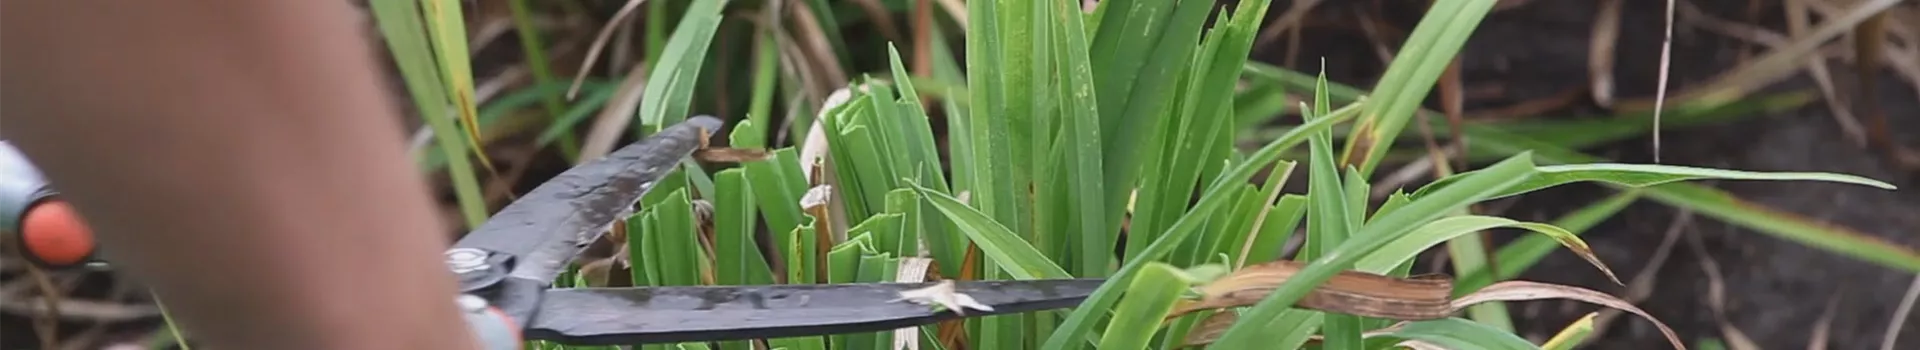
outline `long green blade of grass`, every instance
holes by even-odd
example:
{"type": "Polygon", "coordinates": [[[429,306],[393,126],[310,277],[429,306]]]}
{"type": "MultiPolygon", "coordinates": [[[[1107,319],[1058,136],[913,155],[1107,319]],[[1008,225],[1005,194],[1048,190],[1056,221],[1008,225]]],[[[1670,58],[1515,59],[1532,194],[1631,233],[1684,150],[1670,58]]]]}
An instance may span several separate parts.
{"type": "MultiPolygon", "coordinates": [[[[905,166],[910,174],[917,176],[917,181],[941,193],[949,193],[958,186],[951,185],[941,168],[932,130],[925,107],[921,105],[920,93],[910,79],[895,79],[894,83],[899,89],[903,115],[900,132],[907,136],[906,145],[917,152],[904,153],[904,159],[895,166],[905,166]]],[[[954,229],[951,222],[939,216],[927,215],[937,210],[932,204],[914,199],[915,204],[921,207],[908,220],[910,227],[917,229],[917,235],[923,238],[927,248],[935,260],[957,265],[964,257],[966,246],[965,237],[951,233],[954,229]]],[[[902,64],[898,51],[889,45],[889,57],[894,77],[907,77],[906,66],[902,64]]],[[[952,149],[965,149],[956,145],[952,149]]],[[[954,271],[942,271],[942,273],[954,273],[954,271]]],[[[906,195],[918,196],[911,192],[906,195]]],[[[905,188],[895,187],[899,191],[905,188]]]]}
{"type": "MultiPolygon", "coordinates": [[[[1515,240],[1499,249],[1494,260],[1500,263],[1500,270],[1491,272],[1487,268],[1463,270],[1455,281],[1455,295],[1464,295],[1491,284],[1496,280],[1503,280],[1517,277],[1560,245],[1554,238],[1538,235],[1529,235],[1515,240]]],[[[1645,189],[1629,189],[1565,215],[1551,224],[1556,227],[1560,227],[1577,235],[1582,233],[1619,212],[1642,197],[1640,193],[1645,189]]]]}
{"type": "MultiPolygon", "coordinates": [[[[965,118],[965,134],[955,135],[966,140],[967,148],[953,153],[966,153],[970,163],[966,169],[972,206],[1003,227],[1025,227],[1020,208],[1023,196],[1018,195],[1025,186],[1015,182],[1010,129],[1006,97],[1009,86],[1003,75],[1008,69],[1003,51],[1010,45],[1002,40],[999,3],[992,1],[973,1],[967,3],[969,14],[966,57],[966,73],[970,102],[969,113],[965,118]]],[[[989,259],[983,271],[993,275],[999,271],[989,259]]]]}
{"type": "Polygon", "coordinates": [[[1384,154],[1426,97],[1440,75],[1451,62],[1482,19],[1498,1],[1494,0],[1439,0],[1434,2],[1403,44],[1370,96],[1374,102],[1352,132],[1342,158],[1346,164],[1356,164],[1362,174],[1371,174],[1384,154]]]}
{"type": "Polygon", "coordinates": [[[1116,0],[1102,3],[1103,11],[1088,51],[1091,62],[1100,118],[1099,134],[1105,142],[1101,153],[1105,188],[1104,223],[1119,223],[1146,160],[1144,146],[1152,144],[1153,126],[1159,124],[1166,105],[1173,100],[1175,83],[1189,65],[1212,1],[1141,0],[1116,0]]]}
{"type": "Polygon", "coordinates": [[[1105,141],[1100,133],[1100,117],[1098,93],[1092,62],[1087,50],[1089,44],[1080,12],[1072,2],[1057,2],[1052,18],[1040,20],[1060,25],[1053,28],[1055,65],[1059,68],[1058,94],[1061,98],[1060,139],[1053,161],[1059,162],[1063,182],[1058,182],[1066,206],[1056,213],[1068,221],[1062,235],[1077,243],[1075,266],[1080,277],[1104,277],[1111,262],[1116,231],[1110,230],[1102,212],[1107,202],[1105,187],[1126,185],[1103,183],[1103,157],[1090,156],[1101,152],[1105,141]]]}
{"type": "MultiPolygon", "coordinates": [[[[650,133],[685,119],[691,104],[691,98],[699,82],[697,78],[707,56],[707,50],[722,19],[721,11],[730,0],[694,0],[682,16],[656,61],[652,61],[642,95],[642,100],[636,112],[642,123],[636,124],[642,134],[650,133]]],[[[665,1],[654,1],[657,5],[665,1]]]]}
{"type": "MultiPolygon", "coordinates": [[[[1348,239],[1358,224],[1354,218],[1363,213],[1349,213],[1352,209],[1333,155],[1332,135],[1330,131],[1314,132],[1309,139],[1309,200],[1311,205],[1307,212],[1308,233],[1305,251],[1301,260],[1317,259],[1334,251],[1348,239]]],[[[1335,314],[1326,314],[1323,320],[1325,327],[1323,332],[1324,344],[1328,349],[1345,350],[1359,348],[1361,322],[1358,316],[1335,314]]],[[[1302,114],[1310,118],[1325,118],[1327,98],[1325,92],[1316,92],[1314,113],[1302,114]]],[[[1349,181],[1364,181],[1362,177],[1349,177],[1349,181]]],[[[1347,270],[1350,265],[1342,264],[1334,267],[1347,270]]],[[[1325,81],[1323,73],[1320,80],[1325,81]]]]}
{"type": "MultiPolygon", "coordinates": [[[[466,227],[477,227],[489,217],[476,175],[468,157],[479,152],[470,142],[463,143],[464,139],[448,108],[451,94],[443,82],[433,49],[430,45],[418,0],[378,1],[371,4],[375,20],[395,60],[420,116],[433,130],[436,142],[448,163],[450,176],[466,227]]],[[[464,57],[465,51],[457,52],[464,57]]]]}
{"type": "MultiPolygon", "coordinates": [[[[1905,271],[1920,272],[1920,252],[1847,228],[1833,225],[1800,215],[1783,211],[1740,199],[1722,190],[1702,185],[1687,183],[1672,183],[1663,185],[1643,188],[1643,196],[1678,208],[1685,208],[1710,217],[1759,232],[1842,255],[1905,271]]],[[[1485,128],[1462,128],[1474,141],[1469,145],[1497,152],[1531,152],[1536,160],[1551,164],[1584,164],[1602,162],[1606,160],[1551,145],[1528,137],[1485,128]]]]}
{"type": "MultiPolygon", "coordinates": [[[[1604,182],[1610,184],[1631,187],[1646,187],[1699,179],[1759,180],[1797,180],[1822,181],[1862,185],[1891,190],[1896,186],[1877,180],[1853,175],[1813,172],[1756,172],[1667,165],[1645,164],[1591,163],[1542,166],[1531,176],[1524,181],[1494,196],[1499,198],[1575,182],[1604,182]]],[[[1414,196],[1418,198],[1425,192],[1450,185],[1454,177],[1440,179],[1416,192],[1414,196]]]]}
{"type": "MultiPolygon", "coordinates": [[[[482,148],[478,142],[481,138],[477,114],[477,102],[473,85],[473,76],[466,36],[467,32],[462,14],[460,2],[451,0],[421,0],[428,24],[426,28],[441,72],[442,83],[445,84],[452,107],[459,117],[469,147],[479,153],[482,148]]],[[[494,169],[485,156],[477,157],[485,169],[494,169]]]]}
{"type": "MultiPolygon", "coordinates": [[[[547,58],[545,41],[538,27],[534,22],[534,14],[529,0],[509,0],[508,3],[516,32],[519,37],[527,66],[536,84],[542,85],[560,83],[553,75],[547,58]]],[[[565,111],[561,90],[551,90],[543,93],[540,101],[548,116],[557,121],[565,111]]],[[[560,151],[569,163],[577,163],[579,146],[572,129],[568,128],[557,136],[560,151]]]]}
{"type": "Polygon", "coordinates": [[[938,193],[917,184],[910,185],[926,200],[934,204],[944,215],[958,223],[962,230],[981,250],[987,257],[1015,278],[1023,280],[1073,278],[1068,272],[1053,263],[1045,255],[1004,226],[992,220],[983,213],[967,206],[950,196],[938,193]]]}
{"type": "Polygon", "coordinates": [[[720,192],[713,201],[715,261],[717,283],[724,285],[756,285],[773,283],[771,272],[757,245],[754,233],[758,222],[758,212],[755,207],[754,189],[748,180],[744,168],[721,170],[716,175],[716,186],[720,192]]]}
{"type": "Polygon", "coordinates": [[[1114,314],[1114,322],[1108,326],[1099,345],[1100,349],[1145,349],[1160,325],[1162,317],[1172,309],[1187,285],[1179,270],[1170,265],[1159,263],[1151,263],[1143,268],[1128,289],[1127,298],[1117,309],[1114,314]]]}
{"type": "Polygon", "coordinates": [[[1390,242],[1369,254],[1357,262],[1354,269],[1359,271],[1382,274],[1415,258],[1422,252],[1456,237],[1496,228],[1519,228],[1539,233],[1571,249],[1591,254],[1586,243],[1567,230],[1547,224],[1517,221],[1504,218],[1474,215],[1462,215],[1444,218],[1427,223],[1401,239],[1390,242]]]}
{"type": "MultiPolygon", "coordinates": [[[[1226,159],[1230,146],[1227,129],[1232,124],[1231,101],[1220,101],[1231,96],[1250,51],[1254,35],[1270,1],[1247,1],[1240,3],[1231,16],[1218,16],[1215,28],[1207,36],[1186,80],[1186,85],[1171,114],[1162,118],[1159,139],[1165,143],[1150,162],[1140,190],[1140,199],[1130,233],[1128,254],[1133,255],[1154,239],[1154,233],[1160,232],[1186,210],[1194,188],[1204,178],[1203,173],[1226,159]]],[[[1177,263],[1190,263],[1197,258],[1180,254],[1171,261],[1177,263]]]]}

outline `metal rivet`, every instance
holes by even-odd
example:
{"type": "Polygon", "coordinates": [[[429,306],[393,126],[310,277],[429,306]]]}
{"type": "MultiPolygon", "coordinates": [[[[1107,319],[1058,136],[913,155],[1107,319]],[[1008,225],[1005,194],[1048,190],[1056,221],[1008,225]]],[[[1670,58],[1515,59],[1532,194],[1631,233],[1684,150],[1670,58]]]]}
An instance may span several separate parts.
{"type": "Polygon", "coordinates": [[[487,253],[481,250],[472,248],[458,248],[449,250],[445,253],[449,267],[456,273],[465,273],[474,271],[485,270],[488,266],[485,261],[487,253]]]}
{"type": "Polygon", "coordinates": [[[459,306],[463,311],[470,312],[478,312],[483,311],[488,307],[488,303],[485,299],[469,294],[462,294],[456,300],[459,306]]]}

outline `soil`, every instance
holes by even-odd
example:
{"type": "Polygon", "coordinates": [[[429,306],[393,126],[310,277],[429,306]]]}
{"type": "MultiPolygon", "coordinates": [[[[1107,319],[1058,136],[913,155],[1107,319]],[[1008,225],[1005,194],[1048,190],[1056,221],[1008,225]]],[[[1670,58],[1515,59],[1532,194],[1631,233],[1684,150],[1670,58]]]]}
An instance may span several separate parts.
{"type": "MultiPolygon", "coordinates": [[[[1894,311],[1916,276],[1730,225],[1699,214],[1679,234],[1697,236],[1707,252],[1701,257],[1681,238],[1652,279],[1653,293],[1638,305],[1676,330],[1690,348],[1706,338],[1728,338],[1709,303],[1710,280],[1701,259],[1711,259],[1718,267],[1724,287],[1725,323],[1764,348],[1807,348],[1830,300],[1835,300],[1827,349],[1878,349],[1894,311]]],[[[1911,191],[1916,179],[1867,149],[1849,143],[1822,101],[1795,110],[1756,116],[1737,123],[1663,131],[1660,163],[1761,171],[1814,171],[1853,174],[1886,181],[1902,188],[1894,192],[1859,186],[1804,182],[1725,182],[1715,186],[1751,202],[1849,228],[1910,248],[1920,247],[1920,192],[1911,191]]],[[[1498,86],[1504,95],[1467,100],[1468,111],[1546,97],[1586,84],[1588,47],[1596,1],[1538,0],[1489,15],[1462,51],[1465,86],[1498,86]]],[[[1626,280],[1634,276],[1655,256],[1678,213],[1674,207],[1645,199],[1582,235],[1602,259],[1626,280]]],[[[1625,1],[1616,56],[1617,95],[1627,99],[1654,95],[1665,4],[1661,1],[1625,1]]],[[[1301,45],[1294,70],[1316,72],[1319,57],[1325,57],[1330,79],[1355,86],[1369,86],[1384,65],[1359,31],[1315,28],[1301,45]]],[[[1670,93],[1696,85],[1742,60],[1742,51],[1759,52],[1743,42],[1704,31],[1675,28],[1670,93]]],[[[1529,340],[1542,341],[1577,318],[1603,308],[1570,300],[1509,303],[1515,324],[1529,340]]],[[[1529,194],[1501,215],[1527,220],[1546,221],[1614,193],[1604,187],[1575,185],[1529,194]]],[[[1909,149],[1920,146],[1920,104],[1910,84],[1882,77],[1876,89],[1893,138],[1909,149]]],[[[1627,291],[1572,254],[1557,250],[1519,279],[1576,285],[1618,295],[1627,291]]],[[[1659,349],[1671,347],[1652,324],[1626,313],[1607,325],[1590,349],[1659,349]]],[[[1419,9],[1405,0],[1322,6],[1323,21],[1352,22],[1355,12],[1393,7],[1382,15],[1402,31],[1416,24],[1419,9]]],[[[1653,163],[1651,138],[1643,137],[1585,151],[1620,163],[1653,163]]],[[[1744,18],[1749,1],[1693,1],[1705,11],[1723,18],[1744,18]]],[[[1857,96],[1853,66],[1833,62],[1829,67],[1844,96],[1857,96]]],[[[1581,103],[1544,114],[1580,118],[1607,114],[1584,98],[1581,103]]],[[[1920,347],[1920,316],[1909,315],[1898,349],[1920,347]]],[[[1761,1],[1762,25],[1784,33],[1777,1],[1761,1]]],[[[1257,49],[1256,59],[1278,65],[1287,59],[1283,41],[1257,49]]],[[[1812,80],[1802,75],[1771,86],[1769,90],[1816,89],[1812,80]]],[[[1270,16],[1277,16],[1288,8],[1276,1],[1270,16]]]]}

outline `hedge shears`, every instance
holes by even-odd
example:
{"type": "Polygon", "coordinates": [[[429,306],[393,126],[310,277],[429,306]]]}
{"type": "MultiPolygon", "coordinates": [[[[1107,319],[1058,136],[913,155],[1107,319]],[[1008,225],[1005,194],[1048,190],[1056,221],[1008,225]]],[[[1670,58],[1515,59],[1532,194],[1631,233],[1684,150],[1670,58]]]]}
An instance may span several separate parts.
{"type": "MultiPolygon", "coordinates": [[[[1005,281],[948,281],[909,283],[789,284],[778,285],[556,288],[551,284],[589,244],[599,239],[613,223],[635,212],[639,199],[695,152],[706,147],[706,138],[717,133],[723,122],[711,116],[695,116],[602,157],[573,167],[519,197],[445,251],[447,267],[459,278],[462,294],[457,297],[472,327],[491,349],[519,349],[525,340],[543,340],[572,345],[612,345],[744,340],[886,331],[956,319],[1076,307],[1106,280],[1102,279],[1065,279],[1005,281]],[[940,290],[969,299],[968,306],[943,308],[909,296],[929,290],[940,290]]],[[[84,226],[38,175],[25,171],[0,180],[4,204],[19,200],[19,207],[0,207],[0,216],[20,217],[2,221],[37,264],[69,265],[90,260],[94,244],[84,226]]]]}

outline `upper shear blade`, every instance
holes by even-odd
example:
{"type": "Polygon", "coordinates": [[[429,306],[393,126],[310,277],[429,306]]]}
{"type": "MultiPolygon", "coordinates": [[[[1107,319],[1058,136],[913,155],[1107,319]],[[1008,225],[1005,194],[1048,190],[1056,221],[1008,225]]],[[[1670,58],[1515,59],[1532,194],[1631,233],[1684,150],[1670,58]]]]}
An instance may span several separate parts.
{"type": "Polygon", "coordinates": [[[570,261],[614,222],[624,218],[638,200],[681,161],[698,148],[706,133],[716,131],[723,125],[719,119],[709,116],[696,116],[631,145],[561,173],[502,209],[486,222],[457,242],[453,248],[472,248],[511,255],[518,260],[510,273],[514,277],[544,282],[554,279],[570,261]]]}

